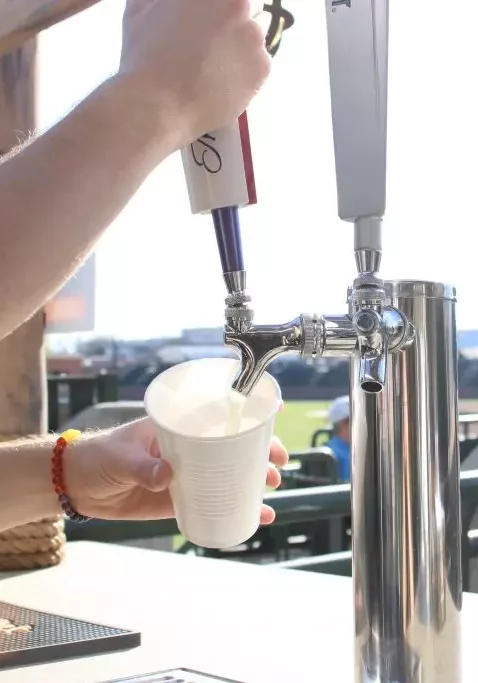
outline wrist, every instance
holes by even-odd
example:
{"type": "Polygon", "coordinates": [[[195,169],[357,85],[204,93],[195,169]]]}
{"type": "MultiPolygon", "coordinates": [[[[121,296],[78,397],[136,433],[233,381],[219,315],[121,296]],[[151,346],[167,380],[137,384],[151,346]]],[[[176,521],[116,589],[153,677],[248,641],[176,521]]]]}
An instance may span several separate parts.
{"type": "Polygon", "coordinates": [[[77,442],[82,433],[78,430],[70,429],[63,432],[57,440],[53,448],[52,463],[52,484],[63,512],[70,520],[80,523],[89,521],[89,517],[82,514],[71,497],[70,488],[67,482],[67,476],[64,455],[67,448],[77,442]]]}
{"type": "Polygon", "coordinates": [[[107,131],[119,132],[123,143],[128,145],[132,157],[140,157],[152,170],[167,157],[182,147],[186,129],[182,123],[183,117],[171,101],[165,101],[151,93],[140,79],[132,75],[119,73],[107,80],[91,95],[96,107],[98,115],[107,131]]]}
{"type": "Polygon", "coordinates": [[[0,469],[2,473],[0,480],[0,499],[2,503],[2,508],[0,512],[0,529],[6,529],[63,514],[52,484],[51,458],[55,441],[55,437],[35,438],[5,444],[0,447],[0,469]]]}

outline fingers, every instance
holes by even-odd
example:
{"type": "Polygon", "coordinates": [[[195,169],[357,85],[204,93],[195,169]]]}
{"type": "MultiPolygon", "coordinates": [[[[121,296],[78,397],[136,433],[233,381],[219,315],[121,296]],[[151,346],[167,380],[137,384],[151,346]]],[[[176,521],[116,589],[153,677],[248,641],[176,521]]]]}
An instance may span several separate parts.
{"type": "Polygon", "coordinates": [[[113,519],[143,521],[162,520],[174,518],[174,510],[170,494],[168,489],[159,492],[155,492],[138,486],[132,490],[124,501],[119,503],[113,514],[108,518],[113,519]]]}
{"type": "Polygon", "coordinates": [[[271,488],[277,489],[281,483],[281,475],[277,468],[274,465],[270,464],[268,470],[266,481],[266,485],[271,488]]]}
{"type": "MultiPolygon", "coordinates": [[[[160,494],[144,491],[138,491],[138,499],[130,506],[127,509],[121,510],[121,519],[127,519],[140,521],[144,520],[165,519],[174,517],[174,512],[171,500],[167,491],[160,494]]],[[[274,509],[267,505],[263,505],[261,511],[260,524],[264,526],[272,524],[275,520],[276,515],[274,509]]],[[[117,518],[116,514],[113,518],[117,518]]]]}
{"type": "Polygon", "coordinates": [[[263,525],[269,525],[273,523],[275,519],[275,511],[271,507],[267,505],[263,505],[261,512],[260,523],[263,525]]]}
{"type": "Polygon", "coordinates": [[[274,436],[272,439],[270,449],[270,462],[276,466],[280,468],[284,467],[288,463],[289,457],[288,453],[286,449],[278,437],[274,436]]]}
{"type": "Polygon", "coordinates": [[[134,483],[151,492],[160,492],[166,490],[170,485],[172,478],[172,468],[166,461],[161,459],[152,457],[149,453],[146,453],[132,462],[132,471],[131,473],[134,483]]]}

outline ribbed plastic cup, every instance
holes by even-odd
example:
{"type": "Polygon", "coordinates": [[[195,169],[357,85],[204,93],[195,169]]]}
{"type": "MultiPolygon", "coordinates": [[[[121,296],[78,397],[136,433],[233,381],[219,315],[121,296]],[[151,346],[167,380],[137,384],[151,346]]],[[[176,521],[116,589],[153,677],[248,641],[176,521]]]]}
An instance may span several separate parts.
{"type": "Polygon", "coordinates": [[[145,409],[155,428],[162,457],[169,462],[174,472],[170,491],[180,532],[191,542],[201,547],[219,549],[237,546],[251,538],[259,527],[269,459],[270,441],[273,433],[275,416],[281,404],[280,388],[273,377],[265,373],[250,396],[245,398],[231,391],[232,382],[239,369],[239,361],[226,358],[212,358],[189,361],[172,367],[155,378],[145,393],[145,409]],[[242,416],[239,422],[231,420],[231,395],[235,397],[233,404],[242,404],[242,416]]]}

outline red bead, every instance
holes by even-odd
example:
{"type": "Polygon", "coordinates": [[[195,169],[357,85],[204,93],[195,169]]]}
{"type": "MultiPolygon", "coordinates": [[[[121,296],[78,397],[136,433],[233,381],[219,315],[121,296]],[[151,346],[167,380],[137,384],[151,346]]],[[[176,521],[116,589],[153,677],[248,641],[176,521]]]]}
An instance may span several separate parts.
{"type": "Polygon", "coordinates": [[[53,488],[56,494],[60,499],[60,502],[64,510],[66,509],[63,499],[68,501],[68,497],[63,479],[63,454],[68,443],[63,437],[59,437],[53,449],[51,460],[51,466],[52,482],[53,488]]]}

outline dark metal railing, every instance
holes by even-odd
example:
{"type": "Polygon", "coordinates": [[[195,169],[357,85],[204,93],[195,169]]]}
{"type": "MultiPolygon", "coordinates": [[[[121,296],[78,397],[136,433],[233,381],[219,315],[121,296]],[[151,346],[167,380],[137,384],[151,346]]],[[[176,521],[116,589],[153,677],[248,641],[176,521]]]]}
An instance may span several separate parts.
{"type": "MultiPolygon", "coordinates": [[[[265,495],[265,502],[276,510],[276,521],[270,529],[273,533],[290,524],[307,523],[334,518],[347,518],[351,513],[350,484],[273,492],[265,495]]],[[[179,535],[178,527],[174,520],[167,520],[151,522],[117,522],[94,520],[86,525],[77,525],[67,522],[67,535],[69,540],[91,540],[107,542],[116,542],[137,539],[179,535]]],[[[463,472],[461,476],[461,490],[463,527],[462,542],[463,564],[463,582],[465,590],[470,589],[470,561],[478,556],[478,531],[470,528],[478,506],[478,470],[463,472]]],[[[282,567],[348,575],[351,556],[349,550],[313,558],[308,557],[277,563],[282,567]]],[[[201,555],[206,553],[187,542],[178,548],[178,552],[194,551],[201,555]]]]}
{"type": "MultiPolygon", "coordinates": [[[[275,566],[282,568],[310,571],[320,573],[325,573],[334,575],[351,577],[352,571],[352,552],[348,550],[341,552],[312,557],[302,557],[277,563],[275,566]]],[[[466,534],[466,542],[462,544],[462,555],[464,567],[464,589],[469,591],[470,587],[469,566],[470,561],[478,557],[478,529],[473,529],[466,534]]]]}

